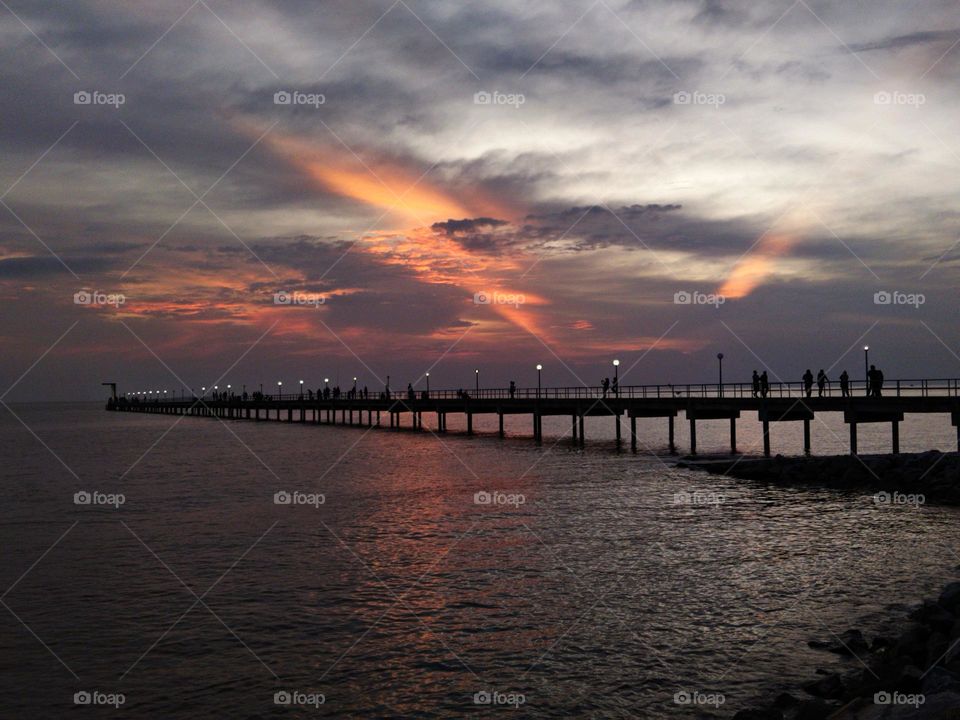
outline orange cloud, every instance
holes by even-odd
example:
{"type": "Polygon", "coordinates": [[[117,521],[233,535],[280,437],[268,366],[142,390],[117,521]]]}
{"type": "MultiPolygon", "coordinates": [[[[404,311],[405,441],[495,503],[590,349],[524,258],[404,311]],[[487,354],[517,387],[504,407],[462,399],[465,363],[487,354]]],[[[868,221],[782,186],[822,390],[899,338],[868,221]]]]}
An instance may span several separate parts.
{"type": "Polygon", "coordinates": [[[770,234],[763,237],[754,249],[750,252],[737,263],[726,280],[720,287],[717,292],[727,298],[736,299],[745,297],[766,280],[774,271],[776,267],[776,260],[787,252],[793,244],[793,238],[785,235],[770,234]]]}

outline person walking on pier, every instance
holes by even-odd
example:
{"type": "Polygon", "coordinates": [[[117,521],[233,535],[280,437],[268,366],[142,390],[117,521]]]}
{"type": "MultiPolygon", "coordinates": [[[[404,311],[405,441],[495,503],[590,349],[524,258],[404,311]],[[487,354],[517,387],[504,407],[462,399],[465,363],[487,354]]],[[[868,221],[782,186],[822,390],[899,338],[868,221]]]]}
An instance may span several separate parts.
{"type": "Polygon", "coordinates": [[[760,376],[760,392],[762,397],[766,398],[769,392],[769,381],[767,372],[765,369],[760,376]]]}
{"type": "Polygon", "coordinates": [[[619,378],[615,377],[612,384],[612,392],[615,397],[619,397],[619,386],[618,379],[619,378]]]}
{"type": "Polygon", "coordinates": [[[605,399],[609,390],[610,384],[609,378],[605,377],[602,381],[601,385],[602,393],[602,397],[605,399]]]}
{"type": "Polygon", "coordinates": [[[760,376],[755,369],[752,374],[752,396],[755,398],[759,396],[760,390],[760,376]]]}
{"type": "Polygon", "coordinates": [[[820,369],[817,376],[818,397],[823,397],[824,395],[825,387],[828,381],[825,371],[822,369],[820,369]]]}
{"type": "Polygon", "coordinates": [[[412,384],[408,383],[407,394],[408,401],[409,400],[415,400],[415,393],[412,384]]]}
{"type": "Polygon", "coordinates": [[[845,369],[840,376],[840,385],[841,393],[842,397],[850,397],[849,376],[845,369]]]}
{"type": "Polygon", "coordinates": [[[511,380],[509,384],[509,396],[512,400],[515,396],[516,392],[516,385],[515,381],[511,380]]]}
{"type": "Polygon", "coordinates": [[[877,398],[882,397],[882,389],[884,378],[883,373],[872,364],[868,373],[869,395],[877,398]]]}
{"type": "Polygon", "coordinates": [[[807,398],[810,398],[812,394],[812,387],[814,378],[810,369],[808,368],[805,372],[802,378],[803,382],[804,390],[807,398]]]}

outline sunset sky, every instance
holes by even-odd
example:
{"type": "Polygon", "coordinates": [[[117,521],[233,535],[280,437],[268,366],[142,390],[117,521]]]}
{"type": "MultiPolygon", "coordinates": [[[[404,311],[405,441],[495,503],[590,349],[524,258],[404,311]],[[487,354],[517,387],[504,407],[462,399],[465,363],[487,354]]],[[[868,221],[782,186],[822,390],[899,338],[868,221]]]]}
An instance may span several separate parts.
{"type": "Polygon", "coordinates": [[[7,400],[101,398],[100,381],[117,381],[121,391],[189,387],[334,381],[400,388],[430,372],[432,388],[472,386],[479,367],[483,386],[534,385],[539,362],[547,385],[597,384],[619,357],[625,384],[713,381],[718,351],[725,354],[725,380],[748,379],[751,369],[767,367],[773,379],[797,380],[807,367],[862,376],[863,344],[888,377],[960,377],[960,207],[960,9],[955,1],[733,2],[718,0],[369,1],[77,0],[66,4],[5,0],[0,5],[0,293],[1,379],[7,400]],[[921,296],[923,304],[876,303],[877,292],[921,296]],[[87,304],[75,300],[84,291],[103,293],[87,304]],[[276,302],[283,291],[308,304],[276,302]],[[123,304],[98,301],[122,294],[123,304]]]}

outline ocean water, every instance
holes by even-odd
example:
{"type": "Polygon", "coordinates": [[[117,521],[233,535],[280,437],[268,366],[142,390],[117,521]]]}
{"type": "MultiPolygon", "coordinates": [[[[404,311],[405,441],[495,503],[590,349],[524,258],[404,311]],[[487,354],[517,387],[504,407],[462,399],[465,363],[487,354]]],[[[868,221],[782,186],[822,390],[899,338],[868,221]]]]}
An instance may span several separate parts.
{"type": "MultiPolygon", "coordinates": [[[[108,413],[96,404],[15,405],[0,417],[0,460],[5,500],[0,518],[0,717],[58,718],[75,710],[75,693],[89,693],[117,717],[491,717],[503,712],[533,717],[723,717],[814,677],[817,668],[859,667],[859,663],[807,648],[808,639],[827,640],[853,626],[877,632],[957,576],[957,510],[924,506],[880,506],[865,494],[767,487],[673,468],[665,451],[666,421],[640,421],[641,453],[616,452],[611,418],[587,419],[587,448],[579,450],[563,437],[568,419],[546,419],[543,446],[532,443],[526,418],[508,420],[509,438],[432,433],[108,413]],[[276,504],[278,491],[294,495],[299,504],[276,504]],[[80,492],[92,493],[92,504],[75,504],[80,492]],[[676,703],[682,692],[705,704],[676,703]]],[[[902,450],[954,449],[956,439],[947,417],[910,418],[901,429],[902,450]]],[[[813,427],[814,452],[845,452],[847,432],[840,417],[825,416],[813,427]]],[[[725,450],[727,423],[698,424],[701,452],[725,450]]],[[[774,427],[774,451],[795,453],[801,446],[799,425],[774,427]]],[[[887,450],[889,426],[860,427],[863,451],[887,450]]],[[[738,428],[741,449],[757,452],[758,423],[744,418],[738,428]]],[[[686,449],[685,422],[677,422],[678,442],[686,449]]]]}

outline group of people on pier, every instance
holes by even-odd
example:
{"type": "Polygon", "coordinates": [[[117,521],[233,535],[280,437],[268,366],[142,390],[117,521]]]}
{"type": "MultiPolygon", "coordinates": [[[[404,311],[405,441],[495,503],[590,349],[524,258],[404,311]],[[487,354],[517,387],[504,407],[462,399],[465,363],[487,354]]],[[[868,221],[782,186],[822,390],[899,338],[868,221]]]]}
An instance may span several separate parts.
{"type": "MultiPolygon", "coordinates": [[[[816,381],[818,397],[829,396],[831,388],[829,379],[824,369],[820,369],[815,378],[809,367],[802,376],[802,382],[803,392],[808,399],[812,397],[814,381],[816,381]]],[[[882,397],[882,391],[884,380],[884,374],[872,364],[867,374],[867,395],[871,397],[882,397]]],[[[766,370],[759,374],[755,369],[752,375],[752,397],[767,397],[770,389],[768,376],[766,370]]],[[[845,369],[839,376],[839,384],[842,397],[850,397],[850,380],[849,375],[845,369]]]]}

